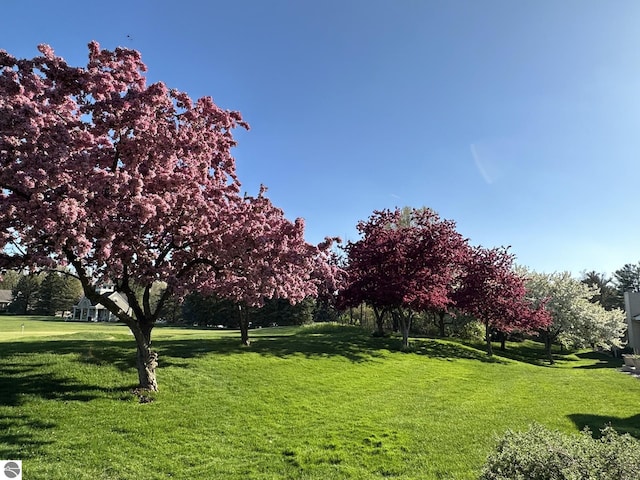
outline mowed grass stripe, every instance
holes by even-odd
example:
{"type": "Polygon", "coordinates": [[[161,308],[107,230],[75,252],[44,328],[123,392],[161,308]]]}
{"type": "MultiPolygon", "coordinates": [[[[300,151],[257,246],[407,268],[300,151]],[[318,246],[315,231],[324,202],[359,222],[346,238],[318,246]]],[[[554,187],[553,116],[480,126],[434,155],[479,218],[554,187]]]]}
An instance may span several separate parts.
{"type": "Polygon", "coordinates": [[[255,331],[252,347],[244,349],[228,331],[157,328],[156,347],[160,352],[159,391],[152,403],[142,404],[129,392],[135,384],[134,345],[127,333],[115,333],[104,325],[86,325],[97,329],[65,336],[65,322],[59,322],[62,331],[52,340],[37,338],[0,342],[0,419],[0,456],[24,459],[25,478],[133,479],[176,478],[266,479],[415,478],[475,479],[498,434],[508,428],[523,429],[532,421],[569,432],[611,421],[618,428],[640,436],[639,405],[640,382],[615,370],[615,363],[586,352],[559,357],[562,365],[552,368],[537,365],[527,349],[535,349],[535,344],[509,345],[509,353],[527,352],[530,364],[502,357],[491,360],[479,349],[445,340],[415,340],[415,353],[398,352],[398,339],[375,339],[358,329],[337,326],[255,331]]]}

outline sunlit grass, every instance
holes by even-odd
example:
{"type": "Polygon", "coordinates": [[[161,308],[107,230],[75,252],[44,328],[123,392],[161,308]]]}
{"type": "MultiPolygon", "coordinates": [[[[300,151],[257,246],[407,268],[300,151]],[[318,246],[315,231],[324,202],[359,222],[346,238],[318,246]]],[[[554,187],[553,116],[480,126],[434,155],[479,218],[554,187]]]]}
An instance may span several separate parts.
{"type": "Polygon", "coordinates": [[[125,327],[105,324],[78,324],[0,317],[0,326],[23,322],[33,335],[26,337],[4,337],[0,345],[0,458],[23,459],[26,478],[35,479],[195,479],[340,479],[345,478],[474,479],[498,435],[508,428],[523,429],[532,421],[569,432],[610,422],[617,428],[640,437],[640,381],[616,371],[616,363],[588,351],[559,356],[559,367],[537,365],[537,344],[508,345],[507,357],[488,359],[482,350],[453,341],[426,339],[415,341],[413,353],[400,353],[398,338],[372,338],[364,331],[347,327],[278,328],[253,331],[252,347],[240,347],[238,332],[163,327],[154,331],[160,358],[159,379],[161,390],[150,403],[142,403],[131,392],[136,380],[133,342],[125,327]],[[54,336],[39,336],[38,332],[54,332],[54,336]]]}

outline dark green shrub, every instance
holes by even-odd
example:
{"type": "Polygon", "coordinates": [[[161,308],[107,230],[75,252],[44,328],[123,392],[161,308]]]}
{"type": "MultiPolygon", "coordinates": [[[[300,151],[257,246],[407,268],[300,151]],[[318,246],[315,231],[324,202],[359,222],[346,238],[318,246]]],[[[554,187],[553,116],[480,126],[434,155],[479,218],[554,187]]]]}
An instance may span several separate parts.
{"type": "Polygon", "coordinates": [[[640,478],[640,442],[627,434],[621,435],[610,427],[603,428],[600,439],[593,439],[590,431],[586,429],[579,435],[567,435],[557,431],[551,431],[538,424],[532,424],[527,432],[514,432],[510,430],[500,439],[495,450],[488,458],[479,480],[636,480],[640,478]]]}

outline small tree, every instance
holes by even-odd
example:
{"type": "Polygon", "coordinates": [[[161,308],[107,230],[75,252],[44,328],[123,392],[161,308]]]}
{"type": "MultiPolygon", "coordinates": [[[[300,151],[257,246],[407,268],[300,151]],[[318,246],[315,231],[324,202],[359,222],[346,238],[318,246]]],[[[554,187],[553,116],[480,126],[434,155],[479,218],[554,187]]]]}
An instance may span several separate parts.
{"type": "Polygon", "coordinates": [[[250,218],[251,222],[244,221],[226,233],[227,250],[226,254],[227,260],[223,279],[215,278],[204,287],[221,297],[233,301],[238,307],[238,315],[241,333],[241,340],[244,345],[249,345],[248,333],[250,313],[254,308],[261,308],[267,298],[285,298],[293,305],[309,297],[316,297],[324,292],[338,290],[339,269],[331,260],[331,247],[338,238],[328,238],[316,247],[304,241],[304,222],[301,218],[292,223],[284,218],[282,210],[278,209],[264,195],[266,188],[262,187],[258,197],[245,197],[240,205],[238,218],[250,218]]]}
{"type": "Polygon", "coordinates": [[[513,263],[514,258],[506,248],[487,249],[482,247],[475,247],[467,258],[467,262],[462,277],[462,284],[455,296],[457,306],[464,312],[483,322],[488,355],[492,355],[492,333],[497,332],[509,333],[513,331],[530,332],[549,324],[549,316],[541,307],[537,307],[527,298],[524,278],[515,271],[513,263]]]}
{"type": "Polygon", "coordinates": [[[618,295],[612,279],[608,277],[603,273],[598,273],[594,271],[590,271],[583,274],[582,283],[594,288],[598,291],[591,299],[592,303],[597,303],[607,310],[612,310],[621,307],[618,295]]]}
{"type": "Polygon", "coordinates": [[[561,272],[552,274],[529,272],[527,276],[527,288],[529,296],[536,303],[542,306],[550,314],[551,322],[546,326],[540,329],[540,334],[545,344],[545,348],[549,362],[554,363],[551,348],[553,344],[559,342],[563,344],[578,347],[590,345],[608,348],[612,346],[621,346],[621,339],[625,328],[624,313],[617,309],[607,310],[599,304],[590,302],[598,290],[572,277],[569,272],[561,272]]]}
{"type": "Polygon", "coordinates": [[[617,303],[615,306],[618,308],[624,309],[624,292],[640,292],[640,262],[636,264],[627,263],[621,268],[615,271],[613,275],[613,281],[615,285],[617,296],[617,303]]]}
{"type": "Polygon", "coordinates": [[[45,315],[55,315],[60,312],[63,313],[71,310],[73,305],[78,301],[82,294],[82,287],[77,279],[69,275],[59,272],[54,271],[46,273],[40,285],[38,299],[36,306],[37,313],[45,315]]]}
{"type": "Polygon", "coordinates": [[[28,274],[26,275],[21,275],[16,285],[12,290],[13,299],[9,307],[10,312],[22,315],[35,312],[39,298],[40,290],[40,286],[42,282],[42,276],[35,274],[28,274]]]}

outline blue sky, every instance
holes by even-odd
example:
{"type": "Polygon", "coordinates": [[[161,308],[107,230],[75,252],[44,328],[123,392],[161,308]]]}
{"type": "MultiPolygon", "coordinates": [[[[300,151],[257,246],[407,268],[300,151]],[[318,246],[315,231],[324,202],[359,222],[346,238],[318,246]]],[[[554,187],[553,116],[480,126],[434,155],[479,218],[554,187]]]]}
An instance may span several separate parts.
{"type": "Polygon", "coordinates": [[[305,217],[308,241],[316,243],[329,234],[357,240],[356,223],[376,209],[427,205],[458,224],[459,231],[474,243],[488,247],[510,244],[520,263],[539,271],[571,270],[576,276],[585,269],[611,273],[626,263],[640,261],[640,2],[633,0],[603,1],[581,0],[450,0],[199,1],[116,1],[104,2],[3,0],[0,47],[19,57],[37,56],[36,44],[48,43],[72,65],[86,64],[87,42],[97,40],[104,49],[123,45],[141,51],[152,82],[160,80],[195,97],[211,95],[220,106],[240,111],[252,127],[251,132],[238,132],[237,164],[244,191],[256,193],[261,182],[269,187],[269,196],[290,218],[305,217]]]}

